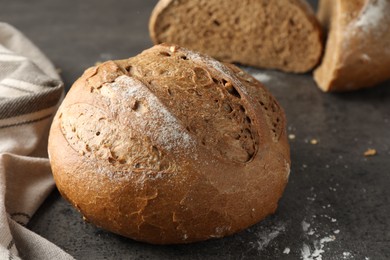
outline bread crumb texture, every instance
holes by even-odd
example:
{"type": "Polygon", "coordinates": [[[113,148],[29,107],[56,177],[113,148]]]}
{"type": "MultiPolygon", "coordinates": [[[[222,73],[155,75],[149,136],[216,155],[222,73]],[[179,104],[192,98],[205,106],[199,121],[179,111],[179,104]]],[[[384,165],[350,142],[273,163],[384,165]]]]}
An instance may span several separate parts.
{"type": "Polygon", "coordinates": [[[196,1],[174,0],[161,0],[154,9],[150,21],[150,33],[154,43],[161,43],[166,42],[181,45],[210,55],[220,60],[245,64],[265,68],[273,68],[293,72],[304,72],[313,68],[319,61],[322,52],[321,29],[313,12],[306,2],[299,0],[285,0],[271,1],[261,0],[231,1],[222,4],[217,0],[200,0],[196,1]]]}
{"type": "Polygon", "coordinates": [[[59,190],[90,222],[113,232],[138,240],[161,244],[174,243],[185,243],[229,235],[250,226],[273,212],[286,184],[290,168],[289,150],[285,128],[285,119],[283,111],[271,94],[254,78],[232,65],[222,63],[175,45],[158,45],[133,58],[116,61],[109,61],[88,69],[69,91],[54,120],[49,139],[49,147],[53,172],[59,190]]]}

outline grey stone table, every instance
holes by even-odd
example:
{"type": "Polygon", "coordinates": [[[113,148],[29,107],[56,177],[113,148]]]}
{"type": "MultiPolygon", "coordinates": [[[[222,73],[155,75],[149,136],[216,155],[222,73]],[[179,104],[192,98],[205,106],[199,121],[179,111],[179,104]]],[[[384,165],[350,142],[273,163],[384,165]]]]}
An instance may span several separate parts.
{"type": "MultiPolygon", "coordinates": [[[[288,186],[275,215],[256,225],[231,237],[188,245],[166,246],[155,246],[137,242],[106,232],[84,222],[78,213],[54,191],[31,220],[28,227],[58,245],[78,259],[297,259],[301,258],[314,259],[390,259],[390,108],[390,81],[371,89],[343,94],[324,94],[319,91],[310,75],[295,75],[272,71],[263,71],[247,68],[250,72],[263,81],[284,107],[288,118],[288,131],[296,137],[291,140],[292,170],[288,186]],[[376,148],[377,156],[367,158],[362,155],[369,148],[376,148]],[[311,144],[312,139],[318,140],[318,144],[311,144]]],[[[0,20],[13,24],[34,41],[62,71],[62,76],[68,88],[84,69],[98,61],[130,57],[151,46],[147,29],[148,18],[155,1],[139,0],[92,1],[22,0],[0,1],[0,20]]]]}

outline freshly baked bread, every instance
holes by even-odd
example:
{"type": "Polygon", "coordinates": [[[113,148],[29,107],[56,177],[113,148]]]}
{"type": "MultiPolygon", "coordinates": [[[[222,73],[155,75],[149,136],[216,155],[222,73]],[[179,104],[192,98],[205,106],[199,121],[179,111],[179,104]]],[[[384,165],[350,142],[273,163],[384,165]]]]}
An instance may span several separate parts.
{"type": "Polygon", "coordinates": [[[196,50],[227,62],[234,62],[264,68],[272,68],[290,72],[305,72],[311,70],[320,60],[322,52],[321,28],[310,6],[303,0],[279,0],[275,1],[263,0],[228,0],[224,1],[216,0],[160,0],[156,6],[151,16],[149,28],[151,37],[154,43],[173,43],[196,50]]]}
{"type": "Polygon", "coordinates": [[[316,82],[323,91],[348,91],[366,87],[370,87],[390,78],[390,0],[321,0],[319,8],[319,18],[324,25],[329,31],[325,54],[321,65],[315,70],[314,75],[316,82]]]}
{"type": "Polygon", "coordinates": [[[256,80],[233,65],[220,63],[210,58],[177,46],[161,45],[152,48],[133,58],[116,61],[109,61],[89,69],[76,81],[67,95],[54,119],[49,138],[49,154],[55,180],[60,193],[79,210],[87,220],[107,230],[138,240],[157,244],[186,243],[229,235],[256,223],[275,211],[288,179],[290,168],[289,148],[286,136],[284,112],[269,92],[256,80]]]}

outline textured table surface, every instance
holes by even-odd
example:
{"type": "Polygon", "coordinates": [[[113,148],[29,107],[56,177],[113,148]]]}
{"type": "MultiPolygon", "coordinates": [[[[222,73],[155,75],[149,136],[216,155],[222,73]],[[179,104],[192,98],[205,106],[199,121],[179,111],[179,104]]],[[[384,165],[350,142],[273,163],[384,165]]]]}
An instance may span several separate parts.
{"type": "MultiPolygon", "coordinates": [[[[320,92],[313,81],[311,75],[297,75],[247,68],[253,75],[262,80],[284,107],[287,115],[289,133],[295,135],[295,139],[291,140],[292,170],[288,186],[275,215],[256,225],[234,236],[190,245],[168,246],[155,246],[137,242],[106,232],[84,222],[78,213],[54,191],[29,223],[29,228],[63,248],[77,259],[298,259],[304,256],[320,256],[324,259],[390,259],[390,83],[386,82],[372,89],[343,94],[325,94],[320,92]],[[366,158],[362,155],[369,148],[376,148],[378,155],[366,158]],[[318,144],[311,144],[312,139],[318,140],[318,144]]],[[[37,0],[33,1],[22,0],[8,1],[1,0],[0,21],[9,22],[21,30],[41,48],[62,72],[62,76],[68,88],[85,69],[98,61],[130,57],[151,46],[147,28],[148,18],[155,1],[146,0],[132,1],[127,0],[101,1],[86,0],[82,1],[37,0]]]]}

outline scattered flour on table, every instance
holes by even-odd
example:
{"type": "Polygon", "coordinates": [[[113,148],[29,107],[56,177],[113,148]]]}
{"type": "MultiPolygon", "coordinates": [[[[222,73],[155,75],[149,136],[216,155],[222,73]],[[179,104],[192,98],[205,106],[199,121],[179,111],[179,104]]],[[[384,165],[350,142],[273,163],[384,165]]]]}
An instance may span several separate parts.
{"type": "Polygon", "coordinates": [[[310,226],[309,222],[308,224],[304,219],[301,224],[302,226],[303,231],[306,232],[307,232],[310,226]]]}
{"type": "Polygon", "coordinates": [[[273,240],[280,235],[280,233],[285,231],[285,224],[277,224],[276,226],[272,227],[270,231],[269,230],[256,232],[256,236],[258,239],[256,243],[257,243],[257,249],[260,250],[261,250],[268,246],[269,243],[273,240]]]}
{"type": "Polygon", "coordinates": [[[255,236],[253,240],[254,241],[249,242],[249,244],[251,248],[256,250],[256,251],[260,252],[267,247],[270,243],[272,241],[276,238],[286,230],[286,225],[283,223],[277,223],[271,226],[263,226],[252,228],[249,229],[249,233],[250,232],[255,236]]]}
{"type": "Polygon", "coordinates": [[[349,252],[343,252],[343,259],[349,259],[353,258],[352,254],[349,252]]]}
{"type": "Polygon", "coordinates": [[[313,248],[309,248],[311,247],[305,243],[304,243],[302,248],[301,251],[301,256],[303,260],[322,260],[322,255],[325,251],[324,248],[326,243],[332,242],[336,240],[336,236],[331,235],[330,236],[324,237],[319,240],[314,241],[313,246],[313,248]]]}
{"type": "Polygon", "coordinates": [[[271,76],[265,73],[261,72],[253,72],[255,73],[251,73],[254,78],[255,78],[262,83],[264,83],[268,82],[272,79],[271,76]]]}
{"type": "MultiPolygon", "coordinates": [[[[336,235],[340,232],[337,228],[336,232],[332,231],[333,229],[327,231],[322,227],[329,225],[330,229],[333,225],[337,225],[336,219],[331,217],[327,214],[317,214],[306,218],[302,220],[301,225],[304,237],[302,248],[300,249],[301,253],[301,259],[306,260],[323,260],[323,255],[326,251],[326,244],[336,241],[336,235]],[[328,224],[323,223],[325,220],[328,224]]],[[[317,196],[314,192],[314,187],[311,187],[310,190],[312,192],[311,197],[307,197],[310,204],[314,203],[317,196]]],[[[323,209],[320,211],[327,210],[332,210],[331,204],[327,204],[320,207],[323,209]]]]}

